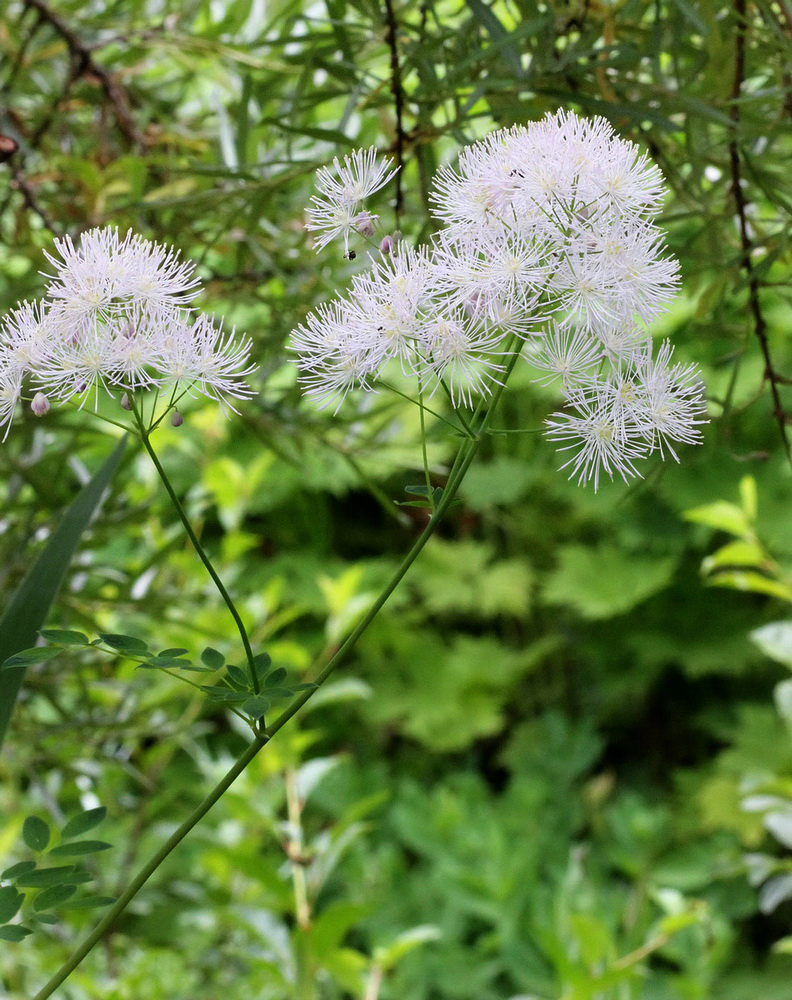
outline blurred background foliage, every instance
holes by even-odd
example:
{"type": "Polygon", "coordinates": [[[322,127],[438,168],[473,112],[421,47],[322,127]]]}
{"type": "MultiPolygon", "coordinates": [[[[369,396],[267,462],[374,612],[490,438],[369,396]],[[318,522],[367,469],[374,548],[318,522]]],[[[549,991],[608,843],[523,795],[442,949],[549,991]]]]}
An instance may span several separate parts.
{"type": "MultiPolygon", "coordinates": [[[[0,131],[20,145],[0,171],[0,306],[42,292],[42,254],[57,236],[108,223],[175,244],[197,262],[207,287],[201,305],[250,333],[256,343],[261,395],[230,421],[203,401],[159,437],[164,460],[254,633],[276,663],[301,672],[340,640],[415,536],[426,512],[394,505],[421,473],[416,412],[388,393],[348,402],[336,416],[302,402],[284,345],[290,329],[362,264],[312,252],[302,221],[315,167],[358,146],[375,144],[404,162],[400,184],[378,206],[412,240],[432,233],[427,194],[434,169],[484,132],[564,107],[605,117],[658,160],[671,190],[663,223],[683,269],[683,292],[657,330],[703,368],[713,416],[704,445],[652,470],[638,486],[607,485],[597,496],[567,483],[537,429],[557,401],[523,369],[448,521],[338,677],[265,752],[138,897],[115,931],[58,993],[66,1000],[265,998],[636,1000],[789,998],[792,979],[792,711],[788,598],[792,557],[792,481],[781,428],[792,406],[789,284],[792,138],[792,7],[787,0],[569,0],[6,0],[0,25],[0,131]]],[[[246,735],[226,712],[161,674],[82,651],[31,668],[2,757],[0,854],[8,865],[30,858],[21,830],[28,813],[57,825],[81,809],[108,807],[101,836],[115,845],[89,865],[99,895],[113,896],[227,767],[246,735]]],[[[226,613],[186,543],[145,456],[131,452],[70,573],[51,625],[135,634],[155,644],[238,653],[226,613]]],[[[114,444],[89,413],[20,418],[1,450],[0,590],[9,596],[71,499],[114,444]]],[[[32,938],[0,948],[3,995],[28,999],[95,919],[94,910],[34,908],[32,938]]],[[[454,444],[430,426],[430,459],[440,485],[454,444]]]]}

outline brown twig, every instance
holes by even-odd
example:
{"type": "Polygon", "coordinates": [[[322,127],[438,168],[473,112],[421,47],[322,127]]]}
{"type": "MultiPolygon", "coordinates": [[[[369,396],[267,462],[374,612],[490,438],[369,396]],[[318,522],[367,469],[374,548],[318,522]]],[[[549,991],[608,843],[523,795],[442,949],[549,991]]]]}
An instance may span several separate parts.
{"type": "Polygon", "coordinates": [[[400,63],[397,44],[397,23],[392,0],[384,0],[386,31],[386,40],[390,53],[390,87],[393,97],[396,123],[395,146],[395,153],[398,170],[395,180],[396,187],[395,206],[396,223],[398,228],[403,205],[403,190],[402,177],[404,157],[405,133],[403,121],[404,103],[404,95],[402,83],[400,63]]]}
{"type": "Polygon", "coordinates": [[[13,167],[11,188],[20,192],[27,207],[41,219],[45,226],[51,233],[58,235],[59,231],[46,211],[40,204],[35,191],[25,175],[18,167],[13,167]]]}
{"type": "Polygon", "coordinates": [[[26,6],[37,11],[42,19],[48,23],[65,41],[74,65],[73,78],[92,74],[98,80],[107,99],[112,106],[120,129],[133,145],[138,148],[143,144],[132,114],[126,94],[109,70],[96,61],[90,47],[84,44],[64,20],[48,6],[45,0],[23,0],[26,6]]]}
{"type": "Polygon", "coordinates": [[[737,23],[735,41],[734,77],[731,95],[729,115],[732,125],[732,136],[729,146],[729,154],[732,192],[738,217],[742,256],[741,264],[747,278],[749,306],[756,336],[760,344],[765,364],[764,377],[769,383],[773,404],[773,415],[778,425],[787,458],[792,465],[792,454],[787,434],[788,419],[782,403],[779,387],[784,380],[774,369],[767,333],[767,327],[761,305],[760,292],[760,282],[753,267],[752,256],[753,248],[747,221],[746,202],[742,187],[738,133],[740,122],[740,110],[739,101],[745,76],[747,22],[746,11],[746,0],[735,0],[734,9],[737,23]]]}

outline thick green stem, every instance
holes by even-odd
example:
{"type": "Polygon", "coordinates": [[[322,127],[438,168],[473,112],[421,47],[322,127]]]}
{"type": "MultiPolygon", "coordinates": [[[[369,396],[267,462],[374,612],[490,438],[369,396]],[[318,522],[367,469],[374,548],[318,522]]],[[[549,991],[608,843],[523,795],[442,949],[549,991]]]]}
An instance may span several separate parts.
{"type": "Polygon", "coordinates": [[[254,656],[245,626],[235,605],[193,529],[182,505],[158,457],[151,444],[149,434],[135,411],[143,444],[153,463],[189,538],[196,552],[216,586],[236,624],[245,652],[252,684],[256,694],[260,693],[260,684],[254,664],[254,656]]]}

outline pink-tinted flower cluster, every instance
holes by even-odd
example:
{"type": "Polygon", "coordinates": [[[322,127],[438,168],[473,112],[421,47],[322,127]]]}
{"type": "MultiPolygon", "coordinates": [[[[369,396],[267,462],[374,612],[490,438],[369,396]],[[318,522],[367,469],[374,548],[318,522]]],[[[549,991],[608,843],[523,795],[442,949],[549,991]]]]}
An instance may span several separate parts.
{"type": "MultiPolygon", "coordinates": [[[[432,197],[442,227],[429,246],[414,250],[397,243],[365,272],[354,276],[348,294],[316,309],[292,335],[305,388],[318,402],[340,404],[352,388],[373,389],[387,365],[395,363],[429,392],[444,384],[455,405],[469,405],[503,379],[508,355],[518,349],[560,386],[568,409],[548,420],[548,435],[571,453],[565,464],[580,481],[599,483],[600,474],[637,475],[635,462],[654,452],[675,457],[674,443],[698,443],[705,412],[701,383],[695,368],[673,363],[667,342],[655,355],[648,327],[665,310],[678,285],[678,263],[666,254],[663,235],[654,222],[665,194],[660,172],[634,144],[619,138],[604,118],[589,120],[561,111],[534,123],[497,131],[461,151],[457,166],[439,169],[432,197]]],[[[312,228],[324,230],[320,245],[342,234],[346,247],[363,209],[363,197],[386,182],[390,165],[368,153],[334,163],[335,179],[327,167],[321,174],[322,214],[312,217],[312,228]],[[344,224],[332,225],[345,205],[344,224]]]]}
{"type": "Polygon", "coordinates": [[[93,400],[96,406],[101,392],[114,396],[154,387],[171,388],[178,394],[204,394],[230,406],[229,399],[245,399],[254,393],[245,378],[256,368],[249,363],[250,341],[223,330],[223,325],[189,307],[200,286],[191,262],[180,260],[177,251],[128,232],[123,238],[116,229],[104,228],[84,233],[76,243],[67,237],[55,242],[55,253],[46,255],[54,270],[44,299],[21,305],[5,317],[0,325],[0,427],[9,427],[23,393],[32,397],[32,411],[43,415],[53,402],[93,400]]]}

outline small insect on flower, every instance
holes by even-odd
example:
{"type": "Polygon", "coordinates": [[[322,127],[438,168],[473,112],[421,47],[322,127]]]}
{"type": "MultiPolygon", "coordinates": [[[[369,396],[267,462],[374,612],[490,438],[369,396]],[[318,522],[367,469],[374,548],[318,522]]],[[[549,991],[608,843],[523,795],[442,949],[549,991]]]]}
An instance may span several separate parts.
{"type": "Polygon", "coordinates": [[[344,157],[342,163],[335,157],[332,166],[320,168],[316,175],[315,185],[317,193],[311,197],[311,202],[306,211],[308,218],[306,229],[322,233],[314,240],[314,249],[318,251],[338,237],[343,237],[345,254],[350,260],[349,238],[351,233],[357,232],[365,236],[374,235],[374,221],[379,217],[363,210],[364,200],[388,183],[397,171],[389,158],[381,157],[374,147],[365,150],[359,149],[344,157]]]}
{"type": "MultiPolygon", "coordinates": [[[[456,166],[443,165],[437,173],[430,197],[441,225],[428,246],[408,250],[386,235],[369,270],[353,275],[349,297],[319,308],[292,337],[306,392],[319,402],[342,401],[353,388],[371,390],[385,366],[399,364],[402,375],[418,381],[417,396],[441,386],[453,407],[470,407],[503,381],[523,349],[542,372],[542,384],[558,381],[568,410],[548,420],[548,436],[571,454],[564,464],[579,481],[598,487],[602,476],[638,476],[637,461],[656,452],[676,458],[674,443],[699,443],[707,412],[696,367],[670,364],[670,349],[663,346],[654,358],[649,324],[666,310],[679,285],[679,264],[666,252],[664,234],[655,224],[665,192],[660,171],[633,142],[621,138],[604,118],[585,119],[561,109],[539,121],[498,130],[460,151],[456,166]]],[[[317,248],[342,235],[348,258],[350,233],[370,236],[375,218],[363,209],[362,200],[393,176],[389,166],[371,149],[358,151],[318,172],[318,192],[309,211],[309,228],[319,231],[317,248]]]]}

